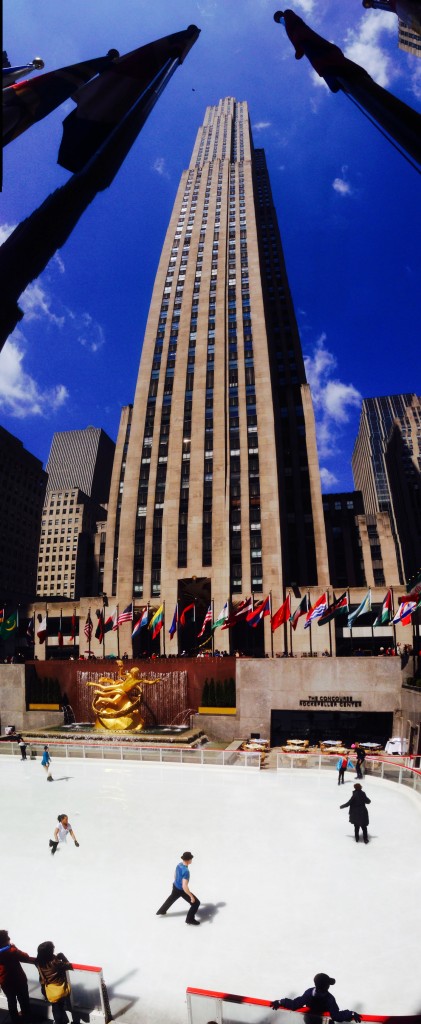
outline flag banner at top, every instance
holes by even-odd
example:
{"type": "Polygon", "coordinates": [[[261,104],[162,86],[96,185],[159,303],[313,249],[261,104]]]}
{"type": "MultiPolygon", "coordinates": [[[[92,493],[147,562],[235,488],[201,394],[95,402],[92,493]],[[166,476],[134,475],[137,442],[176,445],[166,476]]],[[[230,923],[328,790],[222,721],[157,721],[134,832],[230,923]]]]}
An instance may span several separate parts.
{"type": "Polygon", "coordinates": [[[353,629],[353,624],[357,618],[371,611],[372,607],[372,603],[371,590],[369,589],[363,600],[358,607],[358,608],[348,615],[348,628],[353,629]]]}
{"type": "Polygon", "coordinates": [[[311,606],[308,612],[307,611],[306,621],[303,628],[309,628],[312,622],[318,619],[322,615],[323,615],[327,608],[327,594],[325,591],[318,599],[312,607],[311,606]]]}
{"type": "Polygon", "coordinates": [[[326,609],[318,619],[318,625],[320,626],[326,624],[335,618],[349,613],[349,604],[347,592],[345,592],[338,598],[333,600],[333,601],[326,609]]]}

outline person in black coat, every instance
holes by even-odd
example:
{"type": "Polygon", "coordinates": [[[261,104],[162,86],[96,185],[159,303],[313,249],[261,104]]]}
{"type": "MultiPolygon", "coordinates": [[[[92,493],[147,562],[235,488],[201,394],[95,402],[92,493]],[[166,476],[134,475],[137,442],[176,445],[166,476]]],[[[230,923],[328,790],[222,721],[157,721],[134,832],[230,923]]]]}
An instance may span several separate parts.
{"type": "Polygon", "coordinates": [[[333,1021],[342,1022],[361,1021],[361,1017],[356,1011],[346,1010],[340,1010],[333,995],[329,991],[329,987],[335,984],[335,980],[324,973],[317,973],[314,978],[314,987],[305,990],[303,994],[295,999],[285,998],[275,1000],[271,1004],[271,1008],[275,1010],[284,1008],[294,1010],[304,1007],[310,1009],[310,1014],[306,1014],[304,1019],[318,1020],[322,1023],[321,1015],[328,1012],[333,1021]]]}
{"type": "Polygon", "coordinates": [[[363,778],[362,768],[366,755],[365,748],[358,743],[355,744],[356,762],[356,772],[358,780],[363,778]]]}
{"type": "Polygon", "coordinates": [[[350,799],[347,803],[340,805],[341,809],[349,806],[349,822],[354,825],[355,841],[359,842],[359,831],[361,826],[365,845],[369,842],[367,832],[367,826],[369,822],[369,817],[366,805],[371,802],[363,790],[359,783],[354,783],[354,791],[350,799]]]}

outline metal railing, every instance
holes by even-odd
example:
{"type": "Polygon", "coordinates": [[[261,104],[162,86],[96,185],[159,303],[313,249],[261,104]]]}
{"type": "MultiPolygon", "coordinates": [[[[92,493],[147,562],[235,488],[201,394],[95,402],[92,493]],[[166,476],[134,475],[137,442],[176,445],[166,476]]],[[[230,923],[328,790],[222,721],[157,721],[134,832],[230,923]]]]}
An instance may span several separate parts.
{"type": "MultiPolygon", "coordinates": [[[[205,747],[193,748],[170,745],[155,746],[132,743],[120,744],[113,742],[108,744],[100,742],[70,743],[65,740],[53,740],[48,742],[49,753],[54,765],[54,759],[61,757],[69,759],[111,759],[120,761],[178,765],[248,768],[261,769],[261,754],[257,752],[224,749],[218,750],[205,747]]],[[[31,741],[28,743],[27,756],[28,761],[41,754],[46,742],[31,741]]],[[[0,754],[20,755],[20,749],[17,743],[1,741],[0,746],[0,754]]]]}
{"type": "MultiPolygon", "coordinates": [[[[412,766],[411,762],[418,759],[416,755],[398,755],[394,757],[386,757],[374,755],[367,755],[364,762],[363,773],[408,786],[421,794],[421,770],[412,766]]],[[[277,754],[276,763],[277,770],[304,768],[323,770],[336,769],[337,755],[333,754],[324,754],[320,752],[298,753],[288,754],[285,752],[277,754]]]]}
{"type": "MultiPolygon", "coordinates": [[[[280,1009],[274,1014],[270,1001],[231,993],[226,993],[191,987],[187,987],[186,994],[188,1024],[254,1024],[301,1024],[301,1017],[296,1015],[308,1013],[308,1009],[304,1008],[294,1011],[280,1009]]],[[[384,1024],[389,1021],[395,1024],[421,1024],[421,1014],[396,1016],[396,1015],[381,1015],[361,1014],[362,1021],[384,1024]]],[[[328,1021],[330,1016],[327,1012],[321,1016],[328,1021]]]]}
{"type": "MultiPolygon", "coordinates": [[[[72,963],[73,970],[67,973],[67,978],[71,989],[70,998],[71,1006],[78,1016],[83,1015],[84,1019],[97,1024],[109,1024],[112,1018],[107,989],[104,980],[102,968],[97,966],[72,963]]],[[[27,976],[30,1000],[31,1005],[37,1011],[36,1016],[42,1016],[46,1019],[50,1019],[52,1015],[51,1005],[41,995],[39,975],[35,964],[25,964],[24,969],[27,976]]],[[[0,1010],[7,1010],[7,998],[0,989],[0,1010]]]]}

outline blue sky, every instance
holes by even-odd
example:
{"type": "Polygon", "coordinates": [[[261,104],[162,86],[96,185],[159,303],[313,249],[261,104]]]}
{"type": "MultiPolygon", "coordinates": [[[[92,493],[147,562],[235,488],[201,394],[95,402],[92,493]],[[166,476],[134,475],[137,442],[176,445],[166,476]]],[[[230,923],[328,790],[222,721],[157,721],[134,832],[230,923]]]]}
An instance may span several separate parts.
{"type": "MultiPolygon", "coordinates": [[[[101,425],[115,440],[122,406],[133,400],[142,342],[155,273],[181,172],[186,168],[206,106],[228,95],[248,102],[255,145],[265,149],[316,415],[322,479],[325,491],[353,489],[350,461],[363,397],[419,390],[419,297],[420,291],[419,176],[342,93],[333,96],[304,59],[298,62],[284,29],[272,20],[278,4],[264,0],[154,0],[154,4],[140,0],[74,0],[68,5],[51,0],[9,0],[4,9],[4,46],[13,65],[42,56],[46,71],[106,53],[111,46],[123,53],[193,23],[202,30],[198,41],[164,92],[111,188],[99,195],[79,223],[67,243],[23,296],[24,318],[0,355],[0,422],[45,464],[54,431],[101,425]]],[[[397,18],[383,11],[365,11],[357,0],[296,0],[292,9],[369,71],[374,79],[417,110],[421,110],[421,61],[397,49],[397,18]]],[[[0,197],[0,240],[70,175],[56,164],[63,118],[75,106],[71,101],[4,149],[3,191],[0,197]]]]}

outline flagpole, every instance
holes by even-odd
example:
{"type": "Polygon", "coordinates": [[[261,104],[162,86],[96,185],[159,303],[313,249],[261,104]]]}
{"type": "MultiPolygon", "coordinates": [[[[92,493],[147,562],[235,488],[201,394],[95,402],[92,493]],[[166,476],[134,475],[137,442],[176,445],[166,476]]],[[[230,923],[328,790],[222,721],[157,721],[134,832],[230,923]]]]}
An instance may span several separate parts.
{"type": "Polygon", "coordinates": [[[213,627],[214,619],[214,599],[211,599],[212,620],[211,635],[211,645],[212,655],[214,655],[214,631],[213,627]]]}
{"type": "MultiPolygon", "coordinates": [[[[350,628],[351,651],[351,656],[353,656],[353,639],[352,626],[352,622],[349,628],[350,628]]],[[[348,600],[349,610],[350,608],[350,591],[348,587],[348,600]]]]}
{"type": "Polygon", "coordinates": [[[165,657],[166,655],[165,640],[165,601],[164,599],[163,606],[163,630],[162,628],[163,636],[163,653],[165,657]]]}
{"type": "Polygon", "coordinates": [[[46,602],[46,627],[45,648],[45,660],[47,660],[48,639],[48,606],[46,602]]]}
{"type": "MultiPolygon", "coordinates": [[[[312,657],[312,622],[310,618],[309,629],[309,641],[310,653],[310,657],[312,657]]],[[[311,608],[310,593],[310,591],[308,591],[309,608],[311,608]]]]}
{"type": "Polygon", "coordinates": [[[74,616],[73,641],[73,645],[75,648],[76,644],[76,608],[74,608],[74,616]]]}
{"type": "Polygon", "coordinates": [[[391,594],[392,608],[392,628],[393,630],[394,646],[396,652],[396,626],[393,622],[394,614],[394,600],[393,587],[391,587],[390,590],[391,594]]]}
{"type": "Polygon", "coordinates": [[[271,658],[275,657],[274,656],[273,634],[272,627],[272,593],[270,590],[269,595],[270,619],[270,623],[271,645],[271,658]]]}
{"type": "MultiPolygon", "coordinates": [[[[290,653],[292,657],[293,655],[293,633],[292,626],[291,622],[289,622],[290,644],[290,653]]],[[[287,623],[286,636],[286,640],[287,654],[288,652],[288,625],[287,623]]]]}
{"type": "Polygon", "coordinates": [[[88,616],[89,616],[88,623],[88,656],[90,659],[91,651],[91,635],[93,627],[92,628],[90,624],[91,622],[91,607],[89,607],[88,616]]]}
{"type": "Polygon", "coordinates": [[[118,623],[119,613],[119,605],[118,603],[116,608],[117,612],[117,649],[118,657],[120,660],[120,648],[119,627],[118,623]]]}
{"type": "Polygon", "coordinates": [[[105,604],[103,599],[102,612],[102,647],[103,659],[105,659],[105,633],[104,629],[105,623],[105,604]]]}

